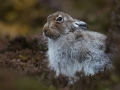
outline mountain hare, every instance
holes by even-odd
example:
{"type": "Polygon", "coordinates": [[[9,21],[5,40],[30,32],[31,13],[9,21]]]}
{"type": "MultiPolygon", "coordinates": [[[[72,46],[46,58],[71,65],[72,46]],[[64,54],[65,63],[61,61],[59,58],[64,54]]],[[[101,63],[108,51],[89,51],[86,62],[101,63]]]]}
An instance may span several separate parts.
{"type": "Polygon", "coordinates": [[[105,44],[105,42],[106,36],[102,34],[88,30],[88,27],[86,23],[84,22],[73,18],[67,14],[62,12],[57,12],[53,14],[48,16],[47,18],[47,22],[44,26],[43,30],[43,34],[48,38],[48,50],[47,54],[49,62],[49,66],[52,67],[50,68],[56,71],[56,75],[62,74],[69,77],[74,77],[76,72],[78,71],[82,71],[86,74],[84,75],[94,75],[95,73],[99,71],[103,71],[106,66],[107,69],[110,65],[110,60],[108,56],[104,51],[106,47],[105,44]]]}

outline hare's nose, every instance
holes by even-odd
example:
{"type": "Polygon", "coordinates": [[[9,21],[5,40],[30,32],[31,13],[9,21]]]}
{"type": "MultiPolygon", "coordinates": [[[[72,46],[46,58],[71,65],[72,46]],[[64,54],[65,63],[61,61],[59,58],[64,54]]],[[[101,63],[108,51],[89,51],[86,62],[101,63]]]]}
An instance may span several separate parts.
{"type": "Polygon", "coordinates": [[[47,22],[44,26],[43,31],[45,34],[48,30],[48,26],[49,27],[47,22]]]}
{"type": "Polygon", "coordinates": [[[47,33],[48,29],[45,29],[43,30],[45,34],[47,33]]]}
{"type": "Polygon", "coordinates": [[[45,35],[49,34],[51,30],[48,28],[44,28],[43,31],[45,35]]]}

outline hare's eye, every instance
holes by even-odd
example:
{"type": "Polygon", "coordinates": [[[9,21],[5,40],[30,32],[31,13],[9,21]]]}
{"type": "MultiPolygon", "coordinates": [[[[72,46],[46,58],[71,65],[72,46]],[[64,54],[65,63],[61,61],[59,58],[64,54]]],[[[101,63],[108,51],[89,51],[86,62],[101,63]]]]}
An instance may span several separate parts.
{"type": "Polygon", "coordinates": [[[63,18],[61,17],[57,17],[56,20],[58,22],[62,22],[63,20],[63,18]]]}

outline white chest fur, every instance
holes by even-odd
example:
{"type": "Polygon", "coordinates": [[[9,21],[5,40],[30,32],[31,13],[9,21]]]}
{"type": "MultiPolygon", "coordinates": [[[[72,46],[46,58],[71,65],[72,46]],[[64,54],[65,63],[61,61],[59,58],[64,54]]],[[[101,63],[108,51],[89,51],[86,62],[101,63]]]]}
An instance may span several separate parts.
{"type": "Polygon", "coordinates": [[[104,53],[105,46],[104,41],[106,37],[106,36],[103,35],[95,32],[85,31],[81,32],[81,33],[83,37],[76,39],[74,33],[70,33],[70,34],[63,36],[62,36],[56,40],[49,39],[48,42],[48,51],[47,53],[49,62],[49,66],[56,71],[57,76],[61,73],[65,75],[70,77],[74,77],[75,73],[82,70],[84,71],[86,75],[92,74],[92,75],[100,70],[104,70],[103,69],[109,62],[109,58],[105,52],[104,53]]]}

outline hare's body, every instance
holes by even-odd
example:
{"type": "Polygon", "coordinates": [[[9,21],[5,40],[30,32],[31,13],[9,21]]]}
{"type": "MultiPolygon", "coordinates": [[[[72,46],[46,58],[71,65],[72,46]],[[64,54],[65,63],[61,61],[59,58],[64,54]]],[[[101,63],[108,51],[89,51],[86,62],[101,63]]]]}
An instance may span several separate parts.
{"type": "Polygon", "coordinates": [[[107,37],[103,35],[98,33],[87,31],[75,31],[77,32],[81,32],[81,36],[78,38],[76,38],[75,33],[69,33],[68,35],[64,36],[61,37],[56,40],[53,40],[49,39],[48,44],[48,49],[49,47],[48,54],[49,60],[51,68],[53,68],[56,72],[57,76],[58,75],[61,73],[67,76],[73,77],[76,72],[79,71],[83,70],[84,71],[86,75],[93,74],[99,71],[104,69],[105,65],[107,68],[108,62],[109,64],[109,59],[106,53],[104,52],[105,48],[104,42],[106,38],[107,37]]]}
{"type": "MultiPolygon", "coordinates": [[[[61,23],[58,23],[58,25],[58,27],[56,23],[52,21],[54,18],[59,17],[55,14],[53,14],[53,18],[52,20],[50,16],[51,22],[50,22],[48,18],[48,22],[49,23],[45,24],[43,31],[44,29],[44,33],[48,38],[48,51],[47,53],[50,67],[56,71],[57,77],[60,73],[70,77],[74,77],[75,73],[78,71],[82,71],[87,75],[93,74],[99,71],[103,71],[105,67],[108,67],[110,61],[108,55],[104,52],[105,48],[105,42],[106,36],[102,34],[99,34],[99,33],[86,30],[80,27],[77,27],[78,23],[72,23],[74,22],[74,19],[70,17],[68,21],[70,21],[67,23],[71,25],[64,24],[64,22],[63,21],[62,26],[59,27],[60,24],[61,26],[61,23]],[[52,22],[52,27],[51,25],[52,22]],[[73,29],[75,30],[70,30],[73,29]],[[56,15],[56,17],[54,16],[56,15]],[[73,19],[73,22],[72,21],[73,19]],[[77,25],[74,25],[75,24],[77,25]]],[[[59,12],[61,13],[57,13],[58,14],[60,14],[62,16],[64,13],[59,12]]],[[[65,18],[67,18],[68,17],[63,17],[65,18]]],[[[82,23],[84,24],[86,23],[82,23]]],[[[81,25],[83,26],[85,25],[81,25]]]]}

